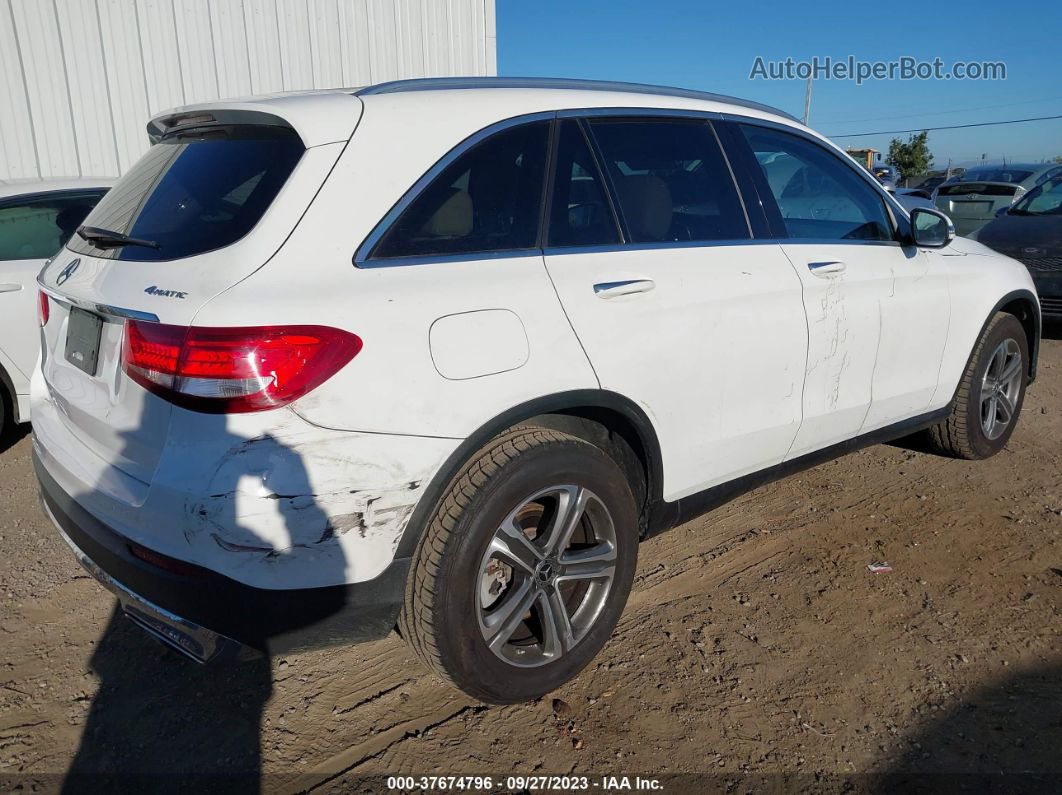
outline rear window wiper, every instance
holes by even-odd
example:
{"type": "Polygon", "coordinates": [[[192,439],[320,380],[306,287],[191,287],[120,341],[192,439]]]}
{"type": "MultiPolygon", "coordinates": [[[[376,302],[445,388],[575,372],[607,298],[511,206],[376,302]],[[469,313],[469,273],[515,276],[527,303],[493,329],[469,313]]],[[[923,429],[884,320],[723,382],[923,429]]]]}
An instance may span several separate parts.
{"type": "Polygon", "coordinates": [[[155,241],[130,237],[118,232],[95,227],[81,226],[75,231],[79,236],[100,248],[110,248],[126,246],[138,246],[159,249],[160,245],[155,241]]]}

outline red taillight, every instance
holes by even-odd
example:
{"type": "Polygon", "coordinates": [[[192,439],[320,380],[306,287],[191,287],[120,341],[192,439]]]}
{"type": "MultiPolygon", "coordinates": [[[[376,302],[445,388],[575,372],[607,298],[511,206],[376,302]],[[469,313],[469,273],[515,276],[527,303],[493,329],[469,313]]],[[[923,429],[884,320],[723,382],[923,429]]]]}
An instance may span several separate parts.
{"type": "Polygon", "coordinates": [[[38,316],[39,326],[44,327],[47,323],[50,316],[50,305],[48,297],[43,291],[39,291],[38,316]]]}
{"type": "Polygon", "coordinates": [[[193,410],[211,413],[233,413],[259,411],[286,405],[314,389],[341,369],[362,349],[362,339],[346,331],[322,326],[214,327],[186,327],[129,320],[126,324],[123,364],[124,372],[141,386],[175,404],[193,410]]]}

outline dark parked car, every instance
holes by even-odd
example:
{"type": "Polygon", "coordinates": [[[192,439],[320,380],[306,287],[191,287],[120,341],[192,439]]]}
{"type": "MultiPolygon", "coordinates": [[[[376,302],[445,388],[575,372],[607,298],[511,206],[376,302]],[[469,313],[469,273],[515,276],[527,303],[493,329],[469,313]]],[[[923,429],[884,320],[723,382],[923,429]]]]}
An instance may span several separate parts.
{"type": "Polygon", "coordinates": [[[1062,174],[1034,188],[1011,207],[1005,209],[992,221],[970,236],[999,252],[1019,260],[1029,269],[1039,293],[1043,315],[1062,319],[1062,174]]]}
{"type": "Polygon", "coordinates": [[[936,192],[935,205],[953,220],[957,234],[965,236],[992,220],[1001,209],[1011,206],[1028,191],[1048,180],[1062,175],[1062,164],[1010,164],[1003,166],[983,166],[967,169],[963,176],[940,185],[936,192]]]}
{"type": "Polygon", "coordinates": [[[905,194],[915,196],[926,199],[932,200],[935,190],[948,179],[945,175],[929,176],[913,187],[902,189],[905,194]]]}

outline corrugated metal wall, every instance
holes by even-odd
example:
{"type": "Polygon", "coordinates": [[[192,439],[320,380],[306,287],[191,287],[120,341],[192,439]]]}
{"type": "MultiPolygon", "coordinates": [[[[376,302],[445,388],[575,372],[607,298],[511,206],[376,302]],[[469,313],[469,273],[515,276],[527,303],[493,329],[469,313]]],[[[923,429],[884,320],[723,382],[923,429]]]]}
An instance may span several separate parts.
{"type": "Polygon", "coordinates": [[[187,103],[286,90],[366,85],[400,78],[457,75],[492,75],[496,73],[494,0],[0,0],[0,178],[67,176],[113,176],[125,171],[147,147],[145,123],[154,112],[187,103]]]}

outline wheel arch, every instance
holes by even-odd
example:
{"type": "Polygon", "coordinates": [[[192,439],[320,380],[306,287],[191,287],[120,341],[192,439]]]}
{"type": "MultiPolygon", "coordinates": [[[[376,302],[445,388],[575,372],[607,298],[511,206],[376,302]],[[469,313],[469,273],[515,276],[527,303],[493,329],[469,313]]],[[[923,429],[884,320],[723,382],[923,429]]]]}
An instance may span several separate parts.
{"type": "Polygon", "coordinates": [[[19,415],[18,408],[18,400],[13,381],[1,362],[0,364],[0,432],[3,428],[5,417],[10,415],[12,426],[24,421],[19,415]]]}
{"type": "Polygon", "coordinates": [[[644,485],[636,496],[642,511],[640,521],[643,533],[647,525],[650,505],[662,497],[663,466],[659,442],[654,426],[645,411],[627,397],[607,390],[574,390],[541,397],[518,405],[494,417],[468,436],[446,460],[432,479],[416,506],[396,550],[396,557],[410,557],[446,489],[469,459],[491,439],[511,428],[523,425],[538,425],[578,436],[605,449],[631,477],[639,475],[644,485]]]}
{"type": "Polygon", "coordinates": [[[1001,299],[997,303],[986,319],[977,339],[980,339],[992,317],[998,312],[1003,312],[1016,316],[1025,331],[1029,350],[1028,383],[1032,383],[1036,378],[1042,321],[1038,302],[1035,295],[1027,290],[1016,290],[1009,293],[1001,299]]]}

